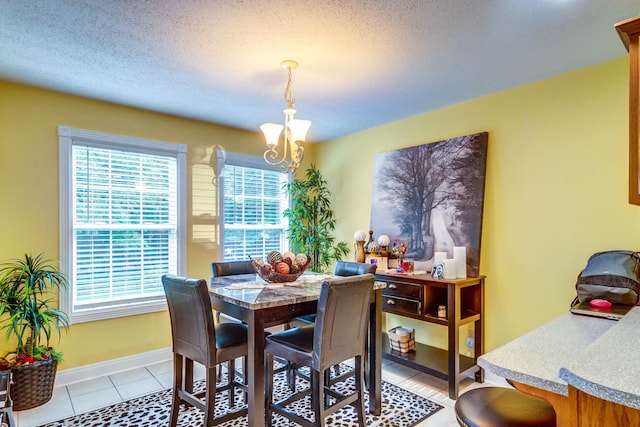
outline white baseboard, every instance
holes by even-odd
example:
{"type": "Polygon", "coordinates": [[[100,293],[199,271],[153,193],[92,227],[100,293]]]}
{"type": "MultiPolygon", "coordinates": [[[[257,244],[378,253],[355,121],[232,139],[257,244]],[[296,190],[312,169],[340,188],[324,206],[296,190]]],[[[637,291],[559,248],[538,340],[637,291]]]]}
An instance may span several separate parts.
{"type": "Polygon", "coordinates": [[[57,371],[55,386],[65,386],[69,384],[109,375],[128,370],[146,366],[153,364],[172,360],[172,351],[171,346],[161,349],[96,363],[57,371]]]}

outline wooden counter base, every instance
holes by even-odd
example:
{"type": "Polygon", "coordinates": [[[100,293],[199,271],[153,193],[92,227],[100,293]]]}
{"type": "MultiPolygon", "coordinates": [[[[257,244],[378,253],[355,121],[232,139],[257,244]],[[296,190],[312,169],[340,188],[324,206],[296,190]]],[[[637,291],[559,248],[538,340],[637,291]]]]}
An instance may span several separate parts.
{"type": "Polygon", "coordinates": [[[640,427],[640,410],[635,409],[598,398],[581,391],[570,385],[568,397],[517,382],[512,382],[515,388],[526,393],[542,398],[550,402],[556,411],[558,427],[640,427]]]}
{"type": "Polygon", "coordinates": [[[536,396],[545,399],[553,406],[556,413],[556,418],[558,427],[571,426],[569,407],[570,409],[569,398],[565,396],[531,386],[513,381],[512,382],[515,388],[528,394],[536,396]]]}
{"type": "Polygon", "coordinates": [[[569,385],[569,392],[568,403],[577,410],[571,411],[571,426],[590,427],[640,427],[640,410],[635,409],[598,398],[569,385]]]}

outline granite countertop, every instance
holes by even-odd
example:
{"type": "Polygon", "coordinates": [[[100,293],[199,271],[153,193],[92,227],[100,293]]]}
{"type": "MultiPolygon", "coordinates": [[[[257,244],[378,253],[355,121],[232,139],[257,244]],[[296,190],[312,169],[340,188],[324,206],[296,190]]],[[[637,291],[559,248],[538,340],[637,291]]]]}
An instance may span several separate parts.
{"type": "Polygon", "coordinates": [[[575,315],[567,312],[562,316],[480,357],[477,364],[495,374],[518,382],[566,396],[568,392],[567,383],[559,377],[560,368],[579,354],[597,338],[615,325],[615,321],[575,315]]]}
{"type": "Polygon", "coordinates": [[[607,332],[598,338],[571,361],[560,368],[560,378],[571,384],[578,389],[597,397],[640,410],[640,364],[636,358],[640,351],[640,307],[635,307],[607,332]]]}
{"type": "Polygon", "coordinates": [[[640,353],[640,342],[637,338],[640,330],[640,307],[635,307],[619,321],[576,315],[567,313],[533,331],[481,356],[478,361],[479,365],[488,371],[508,379],[562,395],[568,395],[568,384],[593,396],[634,408],[640,409],[640,366],[634,356],[640,353]]]}

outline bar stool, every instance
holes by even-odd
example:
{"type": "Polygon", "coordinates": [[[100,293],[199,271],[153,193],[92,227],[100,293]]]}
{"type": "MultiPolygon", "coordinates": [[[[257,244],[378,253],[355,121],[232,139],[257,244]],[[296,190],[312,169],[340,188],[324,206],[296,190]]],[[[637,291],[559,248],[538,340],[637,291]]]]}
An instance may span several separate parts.
{"type": "Polygon", "coordinates": [[[504,387],[483,387],[470,390],[459,396],[455,404],[455,410],[456,418],[460,426],[467,427],[556,427],[556,414],[552,405],[547,401],[541,398],[527,394],[518,390],[504,387]]]}

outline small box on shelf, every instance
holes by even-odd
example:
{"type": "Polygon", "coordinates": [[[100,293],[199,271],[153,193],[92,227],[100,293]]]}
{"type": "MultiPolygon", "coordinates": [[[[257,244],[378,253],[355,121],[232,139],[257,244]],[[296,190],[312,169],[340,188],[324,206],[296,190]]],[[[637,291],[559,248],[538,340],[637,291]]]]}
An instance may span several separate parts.
{"type": "Polygon", "coordinates": [[[389,341],[391,350],[398,351],[402,353],[406,353],[410,351],[415,349],[415,331],[413,328],[409,328],[400,326],[390,329],[388,332],[389,341]]]}

